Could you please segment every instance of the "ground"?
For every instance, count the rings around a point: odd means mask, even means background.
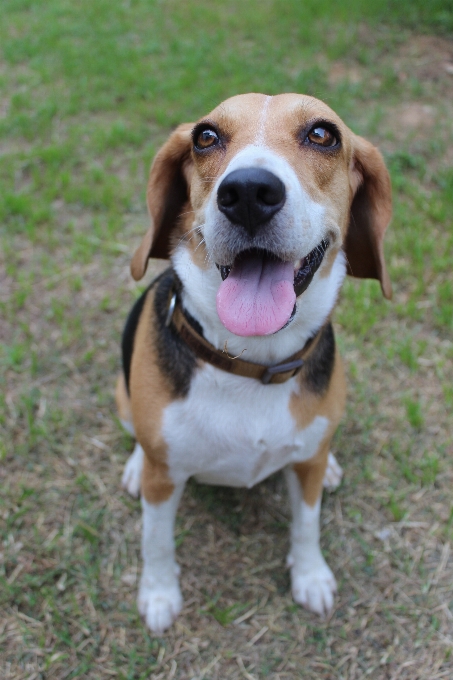
[[[453,282],[451,270],[453,246],[453,20],[448,2],[420,3],[350,3],[349,14],[324,2],[234,1],[224,7],[206,2],[92,2],[4,0],[0,13],[0,314],[0,482],[0,675],[11,680],[129,678],[220,680],[301,678],[329,680],[430,680],[453,677],[453,504]],[[376,282],[346,282],[334,324],[348,373],[348,409],[333,448],[344,470],[344,482],[334,494],[325,494],[322,518],[322,549],[338,580],[339,592],[332,616],[325,622],[292,604],[285,561],[288,545],[288,506],[279,474],[249,492],[188,484],[176,528],[185,607],[171,631],[156,639],[145,628],[134,605],[140,564],[140,506],[120,488],[121,471],[134,443],[116,420],[113,395],[119,364],[118,343],[127,310],[142,288],[131,281],[129,259],[147,225],[145,202],[146,175],[153,155],[174,124],[199,117],[232,93],[302,91],[323,98],[357,131],[381,147],[392,175],[396,205],[385,248],[394,290],[394,301],[384,302]],[[163,265],[154,262],[147,280]]]

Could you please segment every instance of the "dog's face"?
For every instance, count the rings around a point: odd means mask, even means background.
[[[143,276],[149,256],[167,257],[172,249],[187,248],[195,264],[202,269],[215,270],[218,278],[217,311],[224,326],[237,335],[269,335],[285,327],[294,316],[296,299],[303,294],[313,280],[328,276],[339,251],[345,249],[350,273],[355,276],[379,278],[385,296],[390,297],[391,290],[383,256],[383,237],[391,215],[391,195],[389,177],[379,152],[370,144],[353,133],[327,105],[311,97],[293,94],[270,97],[257,93],[230,98],[194,125],[180,125],[157,155],[150,174],[147,200],[153,224],[131,262],[134,278]]]

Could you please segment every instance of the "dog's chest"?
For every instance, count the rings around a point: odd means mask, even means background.
[[[175,401],[165,409],[163,420],[163,435],[168,447],[168,460],[171,476],[175,484],[195,475],[202,482],[221,485],[250,487],[286,465],[311,458],[316,452],[327,430],[328,419],[317,415],[305,429],[298,428],[290,410],[290,399],[295,386],[292,380],[280,385],[264,385],[253,379],[229,375],[206,364],[194,377],[187,398]]]

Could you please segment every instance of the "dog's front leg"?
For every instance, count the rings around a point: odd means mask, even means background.
[[[321,615],[326,615],[332,610],[334,597],[337,587],[333,574],[322,556],[319,543],[320,535],[320,514],[323,482],[327,461],[328,447],[323,447],[312,460],[286,468],[286,476],[289,490],[292,513],[291,538],[291,547],[287,562],[291,569],[291,581],[294,600],[308,609]]]
[[[144,617],[147,625],[154,633],[160,634],[172,624],[182,608],[182,597],[179,585],[179,567],[175,560],[174,527],[177,508],[183,492],[184,484],[174,485],[168,481],[167,467],[151,464],[145,454],[142,484],[142,501],[143,518],[142,537],[142,554],[144,562],[137,603],[140,614]]]

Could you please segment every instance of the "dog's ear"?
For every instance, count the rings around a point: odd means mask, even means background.
[[[353,151],[350,170],[350,181],[352,200],[349,225],[345,243],[345,249],[348,265],[348,274],[362,278],[374,278],[379,280],[384,296],[389,300],[392,296],[392,287],[385,263],[383,246],[384,236],[392,215],[392,201],[390,177],[380,153],[372,144],[360,137],[353,135]]]
[[[131,272],[134,279],[139,280],[145,275],[149,257],[168,258],[170,254],[170,235],[184,204],[188,198],[188,178],[191,172],[191,136],[192,124],[182,124],[174,131],[155,157],[150,172],[147,190],[147,202],[151,223],[147,232],[131,260]]]

